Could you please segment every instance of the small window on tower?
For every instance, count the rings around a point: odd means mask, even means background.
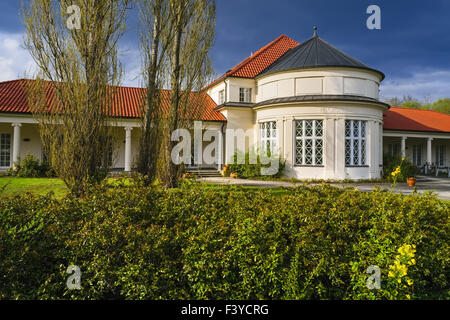
[[[252,102],[252,89],[250,88],[240,88],[239,95],[239,102],[245,102],[249,103]]]
[[[218,101],[219,103],[218,104],[220,105],[225,103],[225,90],[221,90],[220,92],[219,90],[219,101]]]

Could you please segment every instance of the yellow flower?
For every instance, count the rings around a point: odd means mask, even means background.
[[[408,280],[407,283],[410,287],[413,283],[413,280]]]
[[[405,159],[405,157],[402,157],[402,161],[406,160]]]
[[[395,276],[393,272],[391,271],[389,271],[388,276],[390,277],[394,277]]]
[[[406,295],[407,299],[410,300],[411,299],[410,295]]]

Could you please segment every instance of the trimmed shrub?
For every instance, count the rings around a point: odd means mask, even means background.
[[[237,152],[233,155],[234,163],[229,165],[231,173],[237,173],[238,177],[246,179],[264,176],[263,173],[263,168],[269,168],[272,163],[266,164],[262,164],[262,162],[267,162],[270,160],[262,161],[259,153],[255,154],[248,152],[242,155]],[[281,176],[284,170],[285,166],[285,161],[279,156],[273,156],[276,160],[278,166],[276,172],[271,173],[268,177],[272,177],[277,178]],[[240,155],[245,161],[243,164],[238,164],[238,159]],[[251,159],[255,159],[257,163],[252,163]],[[271,157],[270,153],[267,157]]]
[[[76,199],[69,196],[57,201],[50,196],[36,197],[29,195],[0,200],[0,299],[381,299],[449,299],[449,202],[439,200],[431,194],[405,196],[379,190],[369,193],[334,188],[327,185],[296,188],[279,197],[268,190],[254,191],[238,187],[206,188],[188,180],[180,189],[163,190],[156,186],[146,187],[137,182],[97,186],[83,199]],[[66,289],[67,267],[73,264],[81,267],[81,290]],[[367,269],[371,264],[381,268],[381,290],[370,290],[366,287]]]
[[[7,175],[11,176],[26,177],[34,178],[39,177],[54,177],[55,173],[51,166],[46,162],[42,161],[42,162],[37,159],[31,154],[27,154],[24,159],[19,159],[19,161],[15,162],[14,166],[7,170]]]

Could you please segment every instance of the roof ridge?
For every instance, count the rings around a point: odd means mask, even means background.
[[[15,82],[25,81],[29,81],[33,79],[20,78],[18,79],[10,80],[0,81],[0,84]]]
[[[448,116],[450,116],[449,114],[439,111],[426,109],[414,108],[397,107],[392,107],[391,105],[391,108],[397,109],[408,110],[421,111],[428,112],[432,112],[442,114]]]
[[[353,63],[354,62],[356,62],[365,66],[365,67],[369,67],[366,64],[359,60],[355,58],[354,58],[336,47],[332,45],[326,41],[319,37],[318,37],[320,41],[321,41],[330,47],[337,51],[342,55],[349,61]]]

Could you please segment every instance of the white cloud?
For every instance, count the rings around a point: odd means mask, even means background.
[[[122,82],[124,86],[138,87],[142,86],[141,67],[141,58],[139,50],[128,45],[122,45],[119,51],[119,58],[123,64],[123,68],[124,74],[123,72]]]
[[[408,95],[420,100],[430,98],[434,101],[440,98],[450,97],[450,70],[424,70],[417,72],[413,72],[411,77],[396,78],[385,80],[381,86],[381,95],[386,98],[395,97],[402,97]]]
[[[29,77],[35,74],[37,70],[37,66],[29,53],[23,46],[23,42],[24,34],[18,33],[8,33],[0,32],[0,81],[5,81],[18,79],[26,76]],[[125,46],[120,49],[121,53],[119,57],[123,63],[124,70],[123,79],[123,85],[130,86],[140,86],[140,52],[130,46]]]
[[[12,80],[25,77],[25,73],[32,74],[36,71],[36,65],[26,49],[22,47],[23,39],[23,34],[4,33],[0,32],[0,81]]]

